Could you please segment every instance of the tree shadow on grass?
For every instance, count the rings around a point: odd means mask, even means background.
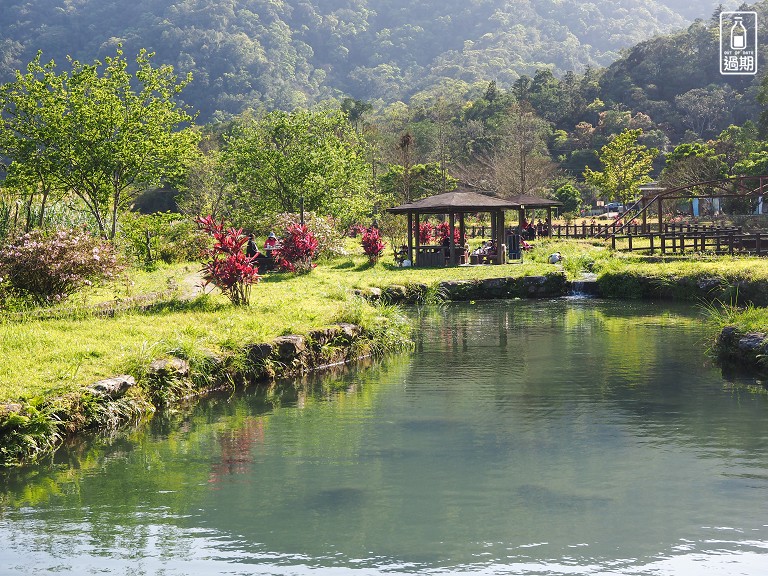
[[[231,306],[230,304],[223,302],[215,302],[210,298],[210,294],[206,293],[190,299],[181,299],[175,298],[151,304],[141,308],[140,312],[144,314],[155,315],[183,312],[215,312]]]
[[[347,260],[349,261],[342,262],[332,267],[333,269],[340,270],[355,268],[355,263],[351,260]]]

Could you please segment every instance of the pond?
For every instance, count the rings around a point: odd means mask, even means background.
[[[704,355],[708,335],[698,308],[578,299],[541,302],[511,301],[447,305],[414,315],[418,341],[414,353],[346,372],[311,378],[300,388],[289,382],[268,391],[214,398],[110,438],[94,438],[60,451],[52,463],[0,475],[0,575],[36,573],[205,575],[544,574],[636,575],[764,574],[768,568],[768,396],[756,380],[722,374]]]

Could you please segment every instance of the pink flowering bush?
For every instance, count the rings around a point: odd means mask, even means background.
[[[282,237],[281,247],[275,251],[278,265],[284,270],[292,272],[303,273],[309,273],[313,267],[312,260],[317,254],[318,250],[318,242],[311,231],[305,225],[297,224],[292,224],[287,227],[286,234]]]
[[[0,276],[13,290],[23,296],[29,296],[38,304],[42,305],[63,300],[83,286],[91,285],[95,281],[112,278],[120,269],[115,252],[111,244],[93,236],[85,230],[64,229],[48,234],[41,230],[34,230],[17,238],[10,244],[0,249]]]
[[[383,251],[385,246],[383,241],[381,239],[381,235],[379,229],[374,227],[372,227],[363,231],[362,240],[362,244],[364,252],[368,257],[371,263],[375,263]]]
[[[224,221],[216,222],[211,215],[196,219],[199,228],[214,238],[214,243],[212,247],[204,250],[202,255],[207,259],[202,268],[204,285],[212,284],[226,295],[234,305],[248,305],[251,287],[261,279],[253,258],[247,256],[242,249],[249,240],[241,229],[225,228]]]

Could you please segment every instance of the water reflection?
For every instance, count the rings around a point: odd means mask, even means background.
[[[48,570],[137,574],[371,574],[380,573],[505,574],[759,574],[766,563],[766,493],[768,489],[768,431],[764,425],[767,397],[740,378],[725,381],[701,352],[702,326],[696,309],[579,301],[503,302],[448,306],[417,317],[419,353],[359,371],[309,380],[303,389],[289,384],[264,392],[212,400],[174,418],[63,452],[49,465],[4,475],[0,511],[0,574]]]

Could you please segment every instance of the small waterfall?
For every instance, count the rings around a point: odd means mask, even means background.
[[[599,287],[597,281],[597,275],[592,273],[583,273],[580,279],[571,282],[568,296],[574,298],[597,297],[599,296]]]

